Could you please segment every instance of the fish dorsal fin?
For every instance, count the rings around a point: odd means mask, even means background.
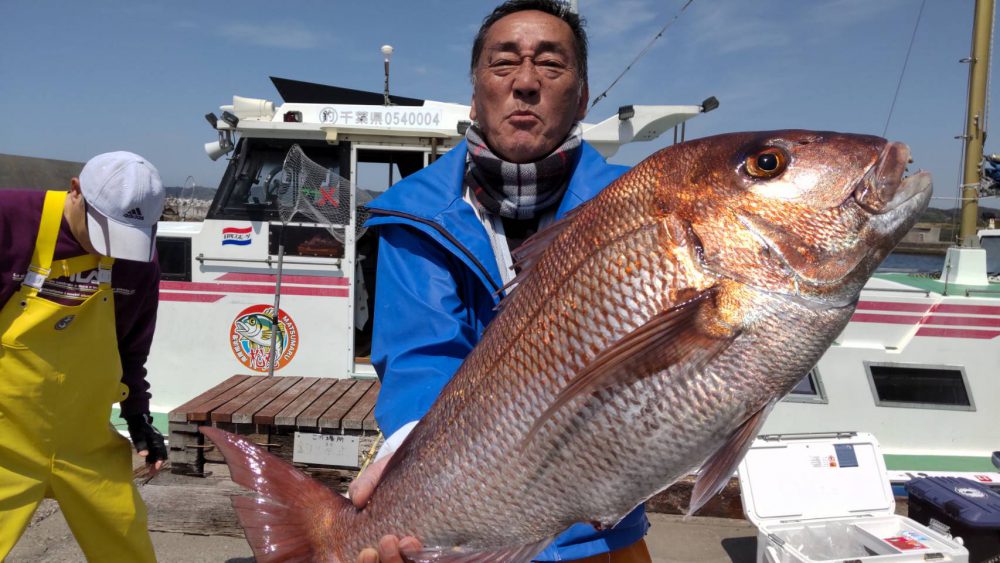
[[[656,315],[599,354],[575,376],[534,423],[523,441],[530,442],[545,423],[558,411],[578,397],[592,394],[609,387],[641,379],[672,367],[684,366],[685,371],[698,371],[729,345],[738,334],[734,332],[725,337],[706,334],[696,326],[696,319],[704,304],[713,302],[717,289],[711,288],[699,292],[691,298]]]
[[[539,259],[552,242],[562,234],[572,222],[572,220],[584,206],[582,205],[565,214],[562,218],[537,232],[526,240],[517,248],[510,253],[517,273],[513,279],[502,287],[500,291],[507,296],[498,307],[502,308],[504,304],[516,290],[517,286],[532,272]]]
[[[762,426],[774,404],[773,401],[755,412],[738,427],[720,448],[704,462],[693,487],[688,511],[688,515],[692,515],[724,487],[731,477]]]
[[[548,538],[543,541],[529,544],[508,547],[503,549],[491,551],[482,551],[464,547],[424,547],[420,550],[403,552],[406,561],[411,561],[417,563],[528,563],[551,542],[553,538]]]

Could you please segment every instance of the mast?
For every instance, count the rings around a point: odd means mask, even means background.
[[[966,60],[969,64],[969,86],[967,120],[964,138],[964,171],[962,191],[961,220],[959,238],[961,247],[974,248],[979,246],[977,234],[978,204],[977,196],[980,182],[984,143],[986,135],[985,110],[988,80],[990,50],[994,8],[994,0],[976,0],[975,9],[971,58]]]

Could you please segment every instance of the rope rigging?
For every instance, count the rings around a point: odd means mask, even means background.
[[[632,67],[635,63],[647,53],[657,39],[659,39],[670,26],[675,23],[682,13],[692,4],[694,0],[688,0],[674,16],[671,20],[666,23],[660,30],[646,45],[639,53],[601,94],[595,97],[590,107],[592,109],[603,99],[607,97],[607,94]]]
[[[926,0],[922,0],[906,54],[888,114],[882,134],[882,137],[885,137],[891,120],[894,109],[900,90],[915,40],[926,2]]]

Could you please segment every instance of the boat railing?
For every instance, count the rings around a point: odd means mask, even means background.
[[[965,296],[968,297],[972,296],[974,294],[1000,294],[1000,290],[985,290],[969,289],[965,289]]]
[[[846,438],[851,438],[858,435],[858,431],[829,431],[831,432],[801,433],[786,433],[760,434],[758,438],[765,441],[783,441],[803,439],[810,439],[833,438],[839,439]]]
[[[269,256],[263,259],[234,258],[214,257],[208,257],[200,253],[194,259],[200,263],[211,262],[229,262],[252,263],[263,263],[268,265],[277,264],[277,259],[273,258]],[[311,261],[298,261],[284,259],[283,264],[308,265],[313,266],[327,264],[323,262]],[[335,259],[332,263],[339,265],[341,259]]]

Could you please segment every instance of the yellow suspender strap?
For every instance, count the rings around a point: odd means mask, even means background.
[[[63,215],[63,210],[67,192],[48,191],[46,195],[40,224],[29,270],[22,284],[37,293],[47,278],[67,277],[76,273],[99,268],[99,280],[100,289],[110,289],[112,267],[114,262],[113,258],[88,254],[67,259],[54,261],[52,260]]]
[[[101,255],[99,262],[99,288],[103,290],[111,288],[111,275],[114,258]]]
[[[99,257],[91,254],[86,254],[81,256],[60,260],[54,260],[51,266],[50,278],[56,278],[67,277],[79,272],[88,271],[98,267]]]
[[[30,265],[22,285],[33,289],[32,294],[37,293],[51,272],[52,259],[63,215],[64,204],[67,192],[47,191],[45,197],[42,214]]]

